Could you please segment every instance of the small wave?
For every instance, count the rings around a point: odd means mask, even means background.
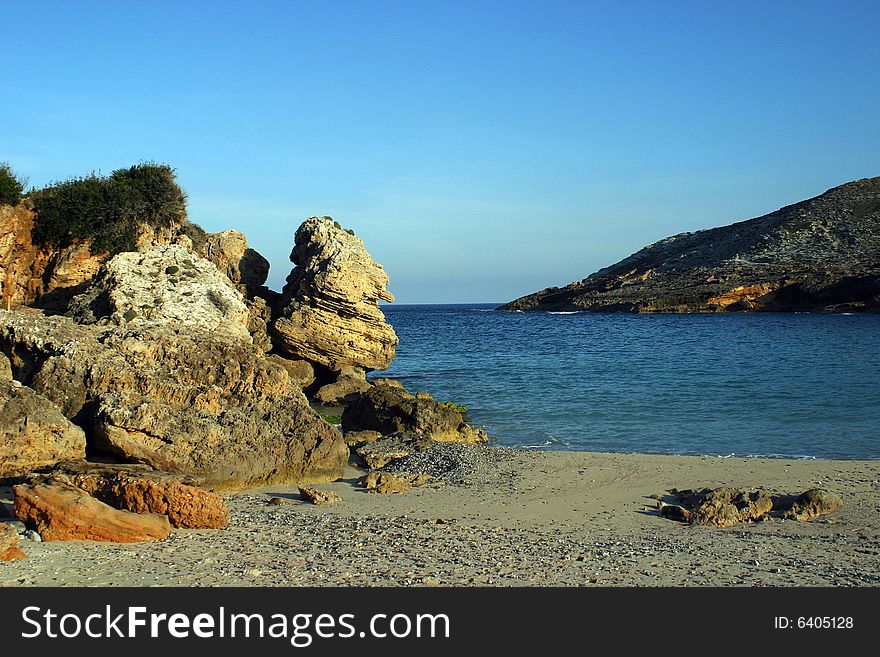
[[[566,315],[577,314],[581,312],[582,311],[548,311],[547,315],[548,314],[553,315]]]

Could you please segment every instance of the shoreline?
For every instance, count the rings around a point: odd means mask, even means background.
[[[295,485],[273,486],[224,495],[230,509],[230,526],[223,530],[174,530],[168,539],[151,543],[113,544],[82,542],[45,543],[21,542],[28,559],[0,564],[0,586],[698,586],[880,586],[880,460],[802,460],[743,457],[682,456],[534,450],[487,446],[456,446],[464,457],[444,477],[445,483],[414,488],[400,495],[368,493],[357,481],[366,471],[350,465],[343,480],[316,486],[343,498],[336,506],[316,506],[302,501]],[[763,488],[793,494],[818,485],[843,495],[844,507],[830,515],[803,522],[770,519],[724,529],[687,525],[660,517],[655,498],[668,490],[705,487]],[[273,496],[285,501],[279,506],[266,505]],[[9,501],[8,489],[0,489],[0,500]]]

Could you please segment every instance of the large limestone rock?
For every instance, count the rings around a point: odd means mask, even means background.
[[[378,307],[378,300],[393,301],[393,297],[386,289],[389,279],[382,267],[373,260],[365,249],[362,240],[340,228],[330,217],[312,217],[301,225],[296,234],[291,259],[296,266],[288,277],[283,293],[280,316],[274,323],[274,338],[277,346],[290,355],[317,363],[337,371],[346,366],[360,367],[368,370],[386,369],[394,357],[398,338]]]
[[[802,521],[809,520],[818,516],[834,512],[842,506],[843,502],[839,494],[822,489],[810,489],[800,494],[796,499],[791,508],[784,513],[784,518]]]
[[[370,430],[379,432],[385,435],[400,433],[411,433],[438,441],[462,443],[480,443],[489,440],[485,431],[469,426],[465,420],[464,413],[451,405],[437,402],[426,396],[413,396],[401,387],[379,383],[356,398],[347,406],[342,416],[342,427],[344,432]]]
[[[259,294],[268,277],[269,263],[263,256],[253,249],[249,248],[244,234],[236,230],[228,230],[217,233],[207,234],[205,242],[197,247],[196,251],[199,255],[215,264],[219,270],[227,276],[233,284],[241,287],[243,291],[249,298]]]
[[[177,244],[153,247],[141,252],[120,253],[105,263],[90,290],[72,300],[70,309],[76,319],[82,323],[109,322],[118,326],[149,324],[170,325],[214,334],[223,333],[232,337],[249,338],[249,311],[241,294],[227,277],[212,263],[193,254],[182,246]]]
[[[0,479],[22,476],[36,469],[57,463],[59,460],[85,458],[86,439],[84,432],[65,417],[57,406],[31,389],[15,381],[0,379]]]
[[[43,541],[86,540],[127,543],[163,539],[169,534],[171,527],[168,518],[163,515],[145,513],[141,514],[115,509],[91,496],[86,492],[72,485],[58,481],[48,483],[22,484],[12,487],[15,495],[14,508],[16,517],[27,525],[35,527]]]
[[[197,477],[214,490],[230,490],[277,483],[329,482],[342,476],[349,452],[339,431],[322,420],[309,406],[306,398],[290,378],[284,367],[266,358],[249,340],[221,333],[206,334],[147,323],[123,327],[78,325],[68,318],[0,311],[0,349],[10,358],[18,378],[58,405],[65,415],[90,428],[95,438],[94,447],[129,461],[147,463],[155,469]]]

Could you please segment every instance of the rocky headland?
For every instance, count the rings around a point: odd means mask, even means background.
[[[510,311],[579,311],[657,313],[664,312],[813,311],[880,312],[880,177],[857,180],[834,188],[814,198],[785,207],[764,216],[721,227],[676,235],[659,241],[618,262],[564,287],[552,287],[517,299],[499,308]]]

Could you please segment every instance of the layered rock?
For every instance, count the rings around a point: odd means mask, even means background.
[[[19,477],[39,468],[54,464],[61,460],[85,458],[86,438],[82,429],[70,422],[55,404],[18,382],[0,378],[0,478]]]
[[[566,310],[650,312],[813,311],[880,311],[880,177],[859,180],[832,189],[819,196],[763,216],[727,226],[669,237],[585,278],[562,288],[549,288],[505,304],[501,310]]]
[[[145,513],[141,514],[115,509],[91,496],[86,492],[70,484],[58,481],[46,483],[22,484],[13,487],[15,497],[14,508],[16,517],[27,525],[35,527],[43,541],[86,540],[127,543],[163,539],[169,534],[171,528],[168,518],[162,515]]]
[[[321,387],[314,393],[314,400],[327,405],[341,404],[352,401],[357,395],[370,390],[371,386],[366,380],[364,371],[358,368],[344,366],[336,380]]]
[[[139,513],[149,513],[167,516],[174,528],[221,529],[228,525],[228,507],[221,496],[194,485],[183,477],[153,470],[146,465],[103,464],[74,461],[62,463],[46,474],[33,475],[29,478],[28,483],[60,481],[74,486],[114,508]]]
[[[213,489],[237,489],[265,484],[328,481],[342,476],[349,452],[339,432],[319,418],[298,387],[292,384],[285,368],[265,358],[248,340],[228,335],[174,330],[162,325],[111,327],[77,325],[67,318],[4,312],[0,314],[0,349],[9,356],[17,378],[58,405],[66,416],[89,428],[96,448],[130,461],[147,463],[156,469],[198,477]]]
[[[384,435],[400,433],[410,433],[437,441],[467,443],[480,443],[489,440],[485,431],[469,426],[461,409],[450,404],[439,403],[426,396],[413,396],[401,387],[376,383],[371,389],[355,398],[346,408],[342,416],[342,431],[377,431]]]
[[[394,357],[398,339],[379,307],[378,300],[393,301],[393,297],[387,290],[388,278],[382,267],[371,258],[360,239],[342,229],[329,217],[312,217],[301,225],[296,234],[291,259],[296,266],[288,277],[283,293],[280,316],[274,323],[273,334],[276,345],[287,354],[313,362],[337,371],[347,365],[370,370],[387,368]]]

